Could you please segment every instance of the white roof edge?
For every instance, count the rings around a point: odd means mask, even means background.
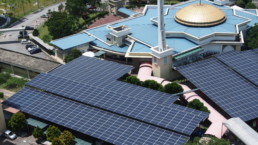
[[[226,127],[242,141],[246,144],[249,145],[257,145],[258,143],[258,133],[251,128],[251,127],[238,117],[236,118],[232,118],[222,123],[226,126]]]

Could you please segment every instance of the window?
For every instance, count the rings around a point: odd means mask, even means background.
[[[163,59],[163,64],[167,64],[168,62],[167,58],[168,59],[169,58],[165,57]]]

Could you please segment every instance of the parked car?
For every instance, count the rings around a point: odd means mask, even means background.
[[[25,26],[25,30],[34,30],[34,27],[30,26]]]
[[[31,41],[26,39],[22,39],[21,42],[21,44],[30,44],[31,42]]]
[[[24,47],[28,50],[28,48],[35,46],[34,44],[28,44]]]
[[[42,51],[41,50],[39,47],[31,47],[29,48],[28,49],[28,50],[30,54],[34,54]]]
[[[43,18],[48,18],[50,17],[46,14],[44,14],[40,17]]]
[[[25,31],[19,31],[18,39],[28,39],[29,37],[27,31],[23,30]]]
[[[12,131],[9,130],[7,130],[4,132],[4,136],[7,138],[11,139],[12,140],[16,139],[17,135],[16,137],[16,133],[15,135]]]

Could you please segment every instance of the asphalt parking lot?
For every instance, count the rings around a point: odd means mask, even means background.
[[[26,44],[22,44],[18,41],[8,41],[6,42],[0,42],[0,47],[5,49],[21,53],[37,57],[49,60],[53,60],[52,58],[43,52],[42,51],[38,53],[34,54],[30,54],[26,48],[25,49]]]

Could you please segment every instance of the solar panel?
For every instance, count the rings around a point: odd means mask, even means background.
[[[208,114],[203,112],[188,108],[184,107],[168,107],[163,105],[159,105],[150,102],[144,101],[136,98],[139,96],[130,96],[132,95],[118,93],[104,89],[92,86],[85,84],[75,82],[47,74],[41,74],[28,83],[26,84],[55,94],[57,94],[87,104],[94,106],[117,113],[123,115],[153,124],[189,135],[191,135],[198,123],[207,118]],[[171,104],[174,102],[170,102]]]
[[[173,132],[154,126],[121,116],[105,111],[97,109],[93,107],[65,99],[61,97],[57,96],[51,94],[25,87],[25,88],[20,91],[4,102],[5,105],[11,106],[19,109],[27,113],[63,126],[77,131],[100,139],[114,144],[174,144],[176,145],[185,143],[188,137],[174,132]]]
[[[258,89],[253,85],[226,66],[224,65],[214,58],[211,59],[200,61],[189,65],[178,67],[178,71],[188,79],[198,88],[203,92],[226,112],[232,117],[239,117],[244,120],[247,121],[258,117],[258,112],[257,111],[258,107],[257,101],[258,103]]]
[[[216,56],[216,58],[217,58],[224,63],[239,73],[244,77],[252,82],[257,85],[258,85],[258,73],[257,75],[258,69],[258,53],[253,50],[247,50],[249,51],[235,52],[231,52]]]

